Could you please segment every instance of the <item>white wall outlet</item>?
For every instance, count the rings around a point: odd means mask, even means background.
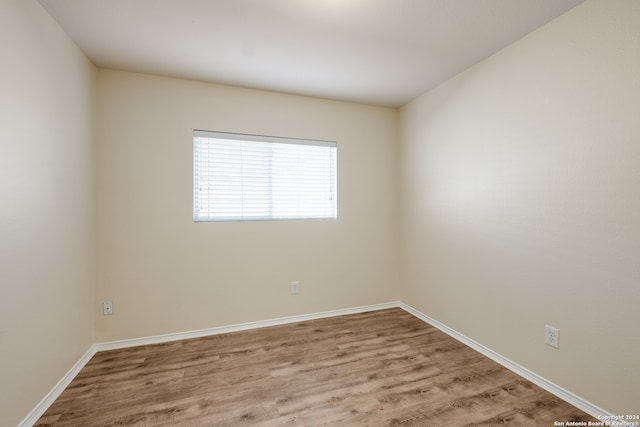
[[[112,301],[104,301],[103,304],[103,315],[112,315],[113,313],[113,305]]]
[[[545,331],[544,340],[545,344],[549,345],[556,348],[559,348],[559,331],[558,329],[548,325],[545,325]]]
[[[299,283],[296,281],[292,281],[291,284],[290,293],[293,295],[295,295],[299,293]]]

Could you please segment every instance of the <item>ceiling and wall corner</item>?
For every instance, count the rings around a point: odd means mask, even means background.
[[[38,0],[98,67],[183,78],[250,88],[391,107],[399,107],[484,58],[492,54],[579,4],[584,0],[344,0],[215,0]]]

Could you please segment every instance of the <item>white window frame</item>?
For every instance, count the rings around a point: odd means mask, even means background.
[[[198,130],[193,130],[193,221],[198,222],[307,220],[337,220],[337,142],[328,141]]]

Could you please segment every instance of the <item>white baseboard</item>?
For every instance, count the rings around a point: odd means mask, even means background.
[[[99,343],[95,345],[97,351],[101,351],[126,348],[136,346],[162,343],[184,339],[188,339],[247,330],[286,324],[331,317],[399,307],[401,302],[396,301],[394,302],[363,306],[353,308],[333,310],[302,315],[298,315],[273,319],[205,329],[146,337]]]
[[[154,344],[226,333],[286,324],[331,317],[399,307],[400,301],[320,312],[279,318],[220,327],[177,333],[93,344],[89,349],[25,418],[19,423],[18,427],[32,427],[72,381],[79,372],[97,352],[101,351],[126,348],[143,345]]]
[[[18,427],[32,427],[38,420],[60,395],[66,388],[81,370],[96,353],[95,343],[87,351],[73,366],[52,389],[18,425]]]
[[[600,416],[612,416],[612,414],[534,373],[488,348],[484,346],[400,301],[378,304],[299,315],[199,330],[93,344],[87,351],[53,388],[23,420],[17,427],[31,427],[38,420],[71,382],[79,372],[97,352],[173,341],[241,331],[338,316],[399,307],[423,321],[433,326],[491,359],[510,370],[596,418]]]
[[[565,389],[537,374],[531,371],[475,341],[404,303],[400,302],[399,307],[425,322],[435,327],[448,335],[470,347],[506,368],[519,375],[592,416],[596,418],[604,416],[611,418],[612,414]]]

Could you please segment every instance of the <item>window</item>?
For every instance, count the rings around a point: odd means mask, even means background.
[[[194,147],[194,221],[280,220],[289,219],[333,219],[337,218],[336,165],[337,146],[335,142],[227,133],[195,130],[193,135]]]

